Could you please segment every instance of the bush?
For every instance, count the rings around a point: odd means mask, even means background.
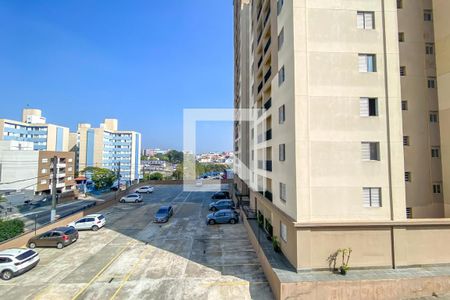
[[[18,219],[14,220],[0,220],[0,242],[13,238],[23,233],[24,231],[24,222],[21,220],[16,220]]]

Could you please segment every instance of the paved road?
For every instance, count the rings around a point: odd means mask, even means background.
[[[199,299],[272,299],[271,291],[255,253],[249,241],[243,224],[206,225],[205,220],[212,192],[183,192],[181,186],[156,186],[154,194],[144,195],[144,204],[118,204],[103,211],[107,220],[107,227],[96,232],[86,231],[80,233],[80,238],[76,243],[61,250],[55,249],[38,249],[42,260],[36,268],[8,282],[0,282],[1,299],[26,299]],[[168,223],[160,225],[152,223],[153,216],[161,204],[172,204],[176,212]]]

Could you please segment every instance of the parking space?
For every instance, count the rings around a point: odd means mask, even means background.
[[[38,249],[42,260],[36,268],[23,275],[8,281],[0,281],[1,299],[179,299],[272,299],[271,291],[255,253],[249,241],[243,223],[207,226],[205,221],[212,192],[184,192],[181,186],[157,186],[153,194],[144,195],[144,203],[118,204],[102,212],[107,218],[107,226],[96,232],[82,231],[78,241],[62,250],[52,249]],[[153,216],[161,205],[173,205],[174,215],[166,224],[156,224],[152,222]]]

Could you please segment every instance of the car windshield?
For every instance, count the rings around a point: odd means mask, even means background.
[[[17,256],[16,259],[20,260],[24,260],[34,255],[35,253],[34,251],[30,250],[27,251]]]
[[[157,212],[157,214],[164,214],[168,212],[168,209],[166,208],[160,208]]]

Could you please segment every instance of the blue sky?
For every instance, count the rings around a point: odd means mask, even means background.
[[[14,1],[0,0],[0,118],[20,119],[22,107],[28,106],[41,109],[49,122],[68,126],[74,131],[78,122],[86,122],[97,126],[106,117],[119,118],[119,128],[143,132],[143,146],[182,149],[182,114],[184,108],[231,108],[233,101],[233,12],[231,0],[179,0],[175,1],[123,0],[58,0]],[[197,145],[199,151],[232,150],[232,122],[215,123],[203,123],[197,127],[199,138]]]

